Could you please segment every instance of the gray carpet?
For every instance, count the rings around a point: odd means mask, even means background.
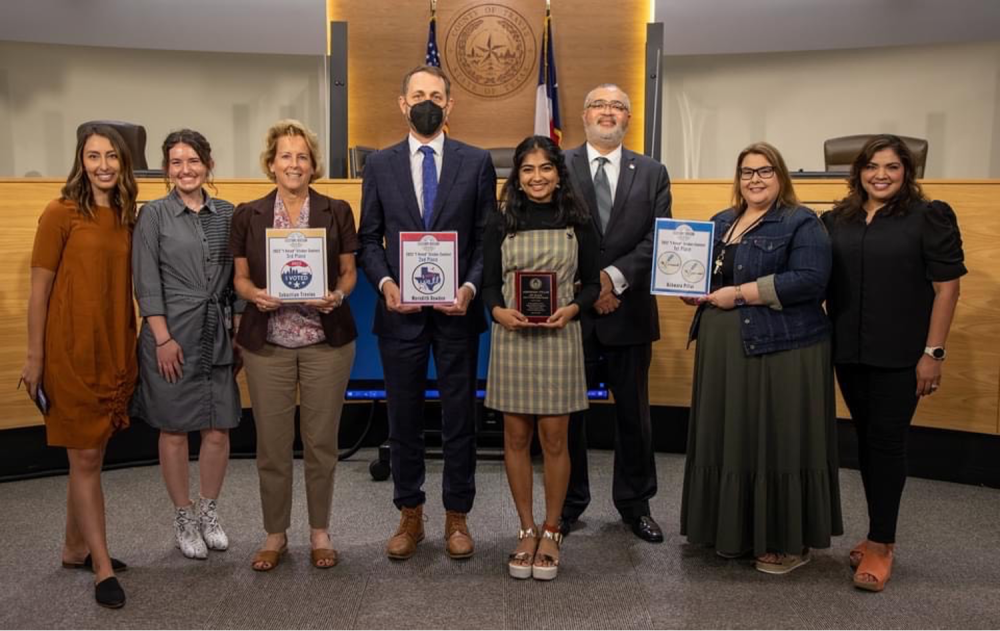
[[[666,532],[666,542],[656,546],[637,540],[618,519],[610,500],[611,454],[593,451],[591,461],[594,502],[564,546],[560,576],[550,584],[509,579],[505,559],[514,546],[517,520],[500,461],[480,461],[477,476],[479,495],[469,523],[478,548],[473,560],[451,561],[443,554],[440,461],[431,461],[428,473],[428,537],[410,562],[391,562],[383,556],[383,544],[398,523],[389,482],[372,482],[367,471],[371,450],[339,465],[331,530],[342,563],[330,571],[310,567],[301,466],[298,462],[290,553],[273,573],[251,572],[249,562],[262,537],[254,462],[233,460],[219,510],[232,542],[231,549],[200,562],[184,559],[173,546],[170,506],[156,467],[141,467],[104,474],[112,554],[132,564],[120,577],[129,597],[125,609],[110,612],[93,604],[90,574],[61,569],[59,561],[64,514],[65,477],[0,484],[0,628],[595,628],[997,628],[1000,622],[1000,491],[911,478],[904,494],[895,574],[884,594],[863,593],[852,588],[846,552],[865,532],[863,496],[857,472],[844,470],[841,477],[847,533],[828,551],[817,551],[811,564],[783,577],[768,576],[754,571],[747,560],[725,561],[706,548],[689,545],[677,534],[683,455],[657,455],[660,489],[652,511]],[[540,494],[535,515],[542,516]]]

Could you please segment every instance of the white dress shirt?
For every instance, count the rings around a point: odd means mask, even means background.
[[[423,145],[411,132],[408,137],[411,171],[414,188],[421,216],[424,217],[423,182],[423,172],[424,154],[419,151]],[[426,145],[432,148],[434,152],[434,159],[438,182],[440,179],[442,168],[445,135],[442,131]]]
[[[592,145],[588,142],[586,147],[592,180],[596,175],[599,165],[598,157],[604,157],[610,161],[603,166],[609,182],[610,187],[612,204],[614,204],[618,180],[621,169],[622,151],[622,144],[607,154],[602,154]],[[619,295],[627,289],[629,285],[621,271],[612,264],[603,269],[609,276],[612,282],[615,294]]]

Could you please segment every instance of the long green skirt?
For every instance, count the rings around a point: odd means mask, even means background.
[[[805,348],[748,357],[743,352],[738,309],[726,311],[708,307],[702,315],[698,337],[681,514],[681,532],[690,542],[710,545],[724,554],[740,554],[752,551],[756,557],[769,552],[800,554],[804,548],[828,548],[833,535],[843,534],[839,489],[834,382],[829,339]]]

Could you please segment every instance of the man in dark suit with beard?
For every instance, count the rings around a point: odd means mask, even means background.
[[[369,156],[364,169],[359,236],[361,246],[359,264],[381,296],[376,307],[374,333],[378,336],[387,396],[391,469],[394,483],[394,503],[401,512],[400,524],[385,548],[389,559],[410,559],[424,535],[423,512],[425,479],[423,409],[429,356],[433,352],[441,398],[444,463],[442,496],[446,514],[444,533],[447,554],[453,558],[468,558],[475,548],[465,520],[475,497],[475,402],[478,336],[486,327],[483,305],[477,295],[482,279],[482,232],[487,216],[496,206],[496,176],[489,152],[448,138],[443,129],[453,105],[448,78],[437,67],[421,66],[405,75],[398,105],[411,130],[404,141]],[[412,280],[400,278],[399,233],[454,230],[458,235],[458,294],[453,304],[424,307],[401,304],[400,284]]]
[[[649,542],[662,542],[662,531],[650,514],[649,500],[656,494],[657,484],[651,432],[648,381],[652,342],[659,339],[658,315],[655,297],[649,294],[654,220],[658,217],[670,217],[671,199],[667,169],[660,163],[621,146],[630,118],[630,100],[616,85],[606,84],[594,88],[586,97],[583,115],[587,143],[565,153],[572,183],[588,205],[600,235],[601,294],[592,311],[582,314],[583,341],[589,369],[602,368],[614,397],[616,421],[614,470],[612,495],[615,506],[635,535]],[[569,440],[572,469],[568,493],[563,510],[562,531],[567,534],[590,502],[584,418],[580,417],[571,422]]]

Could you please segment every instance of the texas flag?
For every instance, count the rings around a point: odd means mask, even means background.
[[[550,10],[547,8],[543,33],[543,40],[540,55],[538,84],[536,94],[536,105],[534,131],[536,135],[548,136],[559,146],[562,135],[559,114],[557,84]]]

